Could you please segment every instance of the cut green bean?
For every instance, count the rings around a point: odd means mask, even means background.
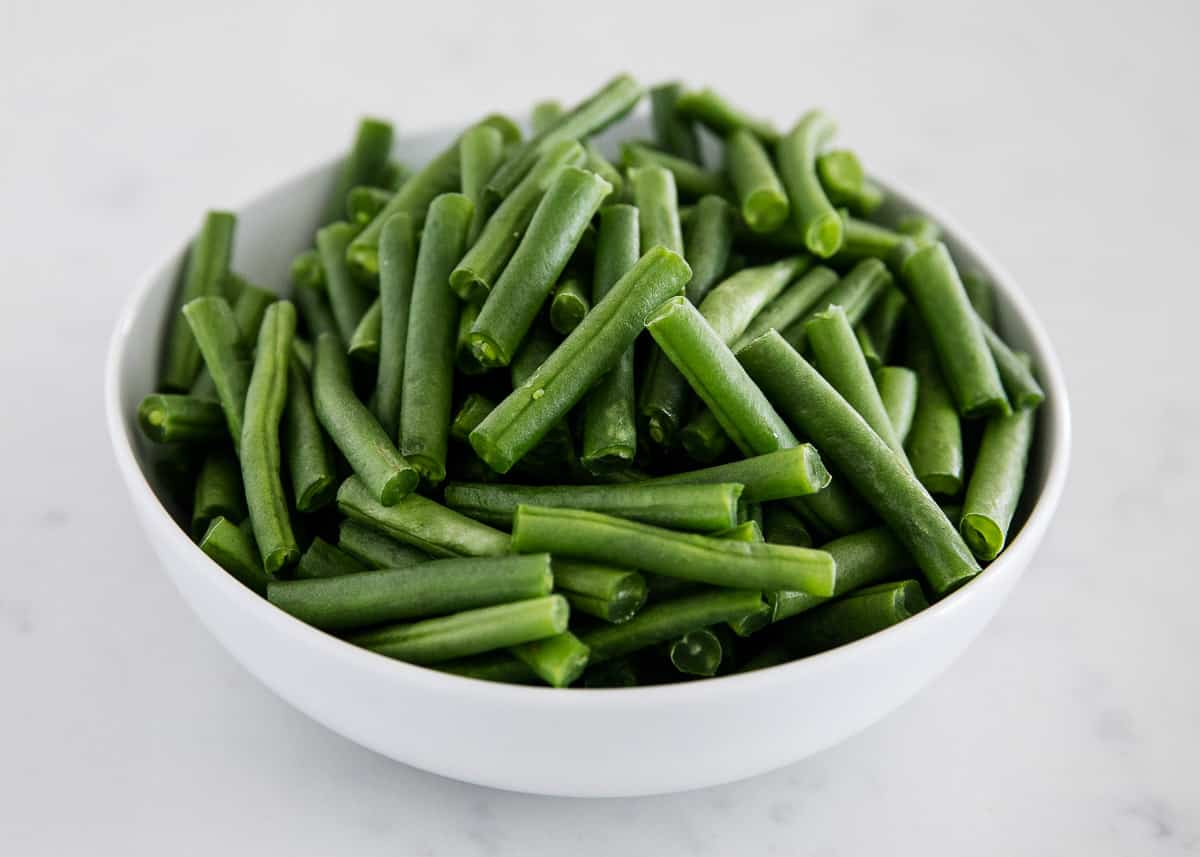
[[[1019,409],[1010,415],[990,418],[985,428],[972,474],[967,486],[960,527],[963,536],[977,557],[983,560],[993,560],[1005,546],[1010,526],[1021,495],[1036,420],[1034,409]]]
[[[236,457],[226,448],[210,450],[206,455],[196,480],[192,506],[191,531],[194,537],[201,538],[214,518],[222,517],[236,524],[245,519],[247,513],[239,466]]]
[[[378,362],[382,324],[382,311],[381,300],[377,297],[372,302],[360,320],[348,343],[347,352],[352,358],[368,364]]]
[[[707,677],[715,675],[721,664],[724,653],[722,643],[716,633],[709,629],[701,628],[684,634],[669,644],[668,656],[673,666],[681,672],[686,674]]]
[[[781,139],[779,133],[771,122],[752,117],[710,89],[681,93],[676,99],[675,108],[677,113],[691,117],[723,137],[738,129],[745,129],[752,132],[768,145],[773,145]]]
[[[969,271],[961,274],[961,280],[969,300],[976,312],[986,325],[994,327],[996,323],[996,315],[994,291],[990,280],[984,275],[976,271]]]
[[[324,270],[319,253],[313,247],[301,252],[294,257],[290,267],[290,278],[292,283],[298,287],[302,286],[322,291],[325,287]]]
[[[265,596],[270,577],[263,570],[256,548],[251,538],[235,524],[224,517],[218,516],[212,520],[199,543],[200,549],[241,583],[259,595]]]
[[[342,162],[332,196],[326,207],[325,222],[336,219],[349,191],[359,185],[375,185],[380,179],[387,165],[393,141],[393,130],[391,124],[383,120],[366,116],[360,121],[352,147]]]
[[[685,294],[692,303],[699,305],[712,288],[726,275],[733,238],[731,206],[721,197],[707,194],[695,204],[693,216],[688,223],[684,240],[685,256],[693,272],[692,279],[687,285]]]
[[[676,253],[684,254],[682,232],[678,214],[678,200],[674,175],[664,167],[653,165],[630,169],[628,173],[634,201],[639,213],[640,244],[643,252],[660,245]]]
[[[485,300],[505,266],[520,243],[547,189],[564,167],[583,165],[586,159],[585,149],[576,141],[568,139],[548,148],[525,178],[500,204],[487,220],[478,236],[451,274],[450,285],[462,300],[480,304]]]
[[[880,584],[814,610],[784,626],[785,644],[793,654],[814,654],[861,639],[911,617],[928,606],[919,583],[913,580],[896,583]]]
[[[499,527],[511,527],[517,507],[523,505],[596,511],[670,528],[704,533],[731,527],[737,524],[738,501],[743,491],[740,484],[667,484],[633,483],[625,485],[563,485],[533,486],[493,483],[449,483],[445,489],[445,504],[475,519]]]
[[[278,299],[278,295],[268,290],[246,283],[232,304],[233,315],[238,328],[240,343],[248,354],[254,347],[262,318],[268,306]]]
[[[380,319],[379,358],[375,389],[371,401],[371,408],[388,438],[398,437],[412,297],[417,254],[417,241],[412,219],[409,214],[401,213],[388,218],[381,228],[378,251],[379,255]]]
[[[820,312],[833,305],[842,307],[850,324],[855,325],[863,318],[883,291],[891,285],[892,277],[885,265],[876,259],[865,259],[857,264],[831,288],[821,296],[813,306],[788,327],[779,331],[789,343],[799,351],[804,351],[807,344],[807,323]]]
[[[201,368],[201,354],[190,328],[180,310],[191,301],[204,296],[216,297],[224,295],[224,284],[228,276],[236,225],[236,216],[230,212],[209,211],[189,251],[180,288],[176,313],[172,315],[168,331],[162,382],[162,389],[179,392],[189,390]]]
[[[919,249],[905,260],[903,275],[916,310],[924,321],[938,357],[939,364],[957,403],[960,413],[967,418],[1010,413],[1010,407],[994,360],[985,340],[979,319],[972,307],[945,245],[939,243]]]
[[[431,558],[426,553],[412,546],[398,542],[361,523],[351,520],[343,520],[340,525],[337,545],[340,550],[357,560],[367,569],[386,568],[403,568],[425,562]]]
[[[843,308],[835,305],[819,313],[806,323],[809,342],[817,368],[834,389],[861,415],[868,425],[896,455],[906,467],[910,467],[901,438],[893,424]]]
[[[613,198],[620,198],[624,189],[624,178],[621,173],[603,154],[598,147],[591,143],[585,143],[586,158],[584,167],[598,175],[612,186],[612,192]]]
[[[294,573],[294,578],[298,580],[307,580],[336,577],[363,572],[365,568],[360,562],[343,552],[320,537],[316,537],[301,556]],[[285,603],[272,602],[289,612]],[[315,622],[310,622],[316,627],[323,627]],[[268,600],[270,600],[270,587],[268,587]]]
[[[768,543],[788,545],[799,547],[812,547],[814,544],[812,536],[808,529],[796,514],[784,504],[773,503],[763,505],[764,521],[764,533]],[[839,579],[842,572],[839,567]]]
[[[473,520],[438,503],[416,494],[410,494],[394,506],[382,506],[358,477],[351,477],[342,484],[337,497],[339,510],[346,516],[402,542],[418,548],[435,557],[443,558],[459,556],[497,556],[509,553],[510,541],[508,534]]]
[[[567,166],[559,174],[542,199],[519,245],[485,301],[470,335],[472,348],[478,360],[485,366],[507,366],[570,258],[590,220],[611,190],[611,186],[593,173]]]
[[[907,299],[901,291],[892,285],[883,289],[859,325],[859,329],[864,329],[870,334],[870,339],[881,362],[886,363],[891,357],[896,339],[906,312]]]
[[[699,140],[695,125],[690,119],[680,114],[676,108],[678,98],[683,92],[682,84],[671,82],[654,87],[650,90],[651,120],[655,140],[659,148],[698,164],[702,161]]]
[[[395,192],[415,174],[412,168],[405,164],[395,160],[389,160],[381,172],[377,180],[379,187],[390,191]]]
[[[582,140],[601,130],[630,111],[644,94],[643,88],[628,75],[620,75],[609,82],[597,92],[561,116],[557,122],[521,146],[500,168],[489,183],[489,190],[500,198],[504,198],[514,191],[539,158],[552,147],[564,140]]]
[[[505,651],[493,651],[476,656],[457,659],[437,664],[435,668],[442,672],[481,680],[514,684],[539,685],[542,681],[536,673],[527,665],[513,656],[510,649]]]
[[[283,417],[282,431],[283,451],[287,466],[296,509],[303,513],[313,512],[331,502],[337,490],[337,472],[329,444],[322,430],[313,401],[309,375],[295,359],[289,361],[289,377],[287,399]]]
[[[675,187],[679,195],[691,198],[701,197],[707,194],[722,194],[727,192],[728,186],[723,175],[703,168],[693,161],[670,154],[636,142],[628,142],[621,145],[621,161],[629,171],[644,168],[657,167],[669,171],[673,177]]]
[[[634,616],[646,602],[648,591],[645,578],[637,572],[602,564],[570,560],[554,557],[553,564],[555,590],[566,597],[574,611],[582,612],[611,623],[625,622]]]
[[[822,548],[834,557],[838,570],[833,598],[885,580],[913,568],[914,564],[908,553],[886,527],[879,527],[840,537],[825,544]],[[808,610],[830,599],[799,592],[782,590],[768,593],[766,597],[771,609],[770,622],[778,622]]]
[[[945,594],[979,573],[979,565],[945,515],[917,479],[844,398],[776,332],[768,332],[739,352],[738,357],[751,376],[799,429],[808,434],[823,453],[894,532],[913,557],[937,593]]]
[[[494,403],[481,394],[471,393],[467,397],[454,417],[450,429],[450,436],[461,441],[466,441],[470,433],[495,407]]]
[[[1007,396],[1014,409],[1035,408],[1045,400],[1045,394],[1033,373],[1027,361],[1009,347],[980,316],[980,325],[985,340],[994,360]]]
[[[614,286],[536,372],[504,400],[469,436],[474,450],[497,472],[504,473],[533,448],[567,413],[632,344],[650,312],[671,294],[678,294],[692,273],[686,263],[676,254],[662,248],[652,248]]]
[[[801,319],[817,306],[822,296],[828,293],[838,281],[838,275],[826,266],[815,266],[799,277],[755,315],[743,332],[730,344],[734,351],[771,329],[783,331]]]
[[[879,395],[894,431],[897,437],[902,443],[906,441],[911,430],[918,397],[918,381],[916,373],[909,368],[896,366],[883,366],[875,371],[874,376]]]
[[[964,469],[964,451],[960,419],[952,397],[945,383],[930,341],[921,324],[910,324],[908,362],[917,375],[917,400],[911,428],[906,441],[906,450],[915,475],[930,493],[954,497],[962,489]]]
[[[816,162],[819,151],[831,138],[835,131],[835,124],[824,112],[814,110],[804,115],[787,135],[778,142],[777,155],[781,177],[786,188],[790,206],[792,223],[809,251],[824,259],[834,255],[843,244],[843,220],[827,198],[817,173]]]
[[[184,306],[182,311],[214,385],[236,451],[240,445],[246,394],[249,383],[251,365],[239,325],[229,304],[224,297],[209,296],[198,298]]]
[[[461,305],[456,334],[455,355],[455,366],[459,373],[466,375],[481,375],[488,369],[480,364],[470,347],[469,337],[480,309],[478,304],[465,302]]]
[[[360,321],[372,302],[370,292],[354,280],[346,263],[346,250],[358,232],[357,226],[342,222],[336,222],[317,231],[317,245],[322,261],[329,304],[336,322],[339,335],[344,343],[350,342]]]
[[[534,672],[545,682],[555,688],[568,687],[581,677],[588,664],[590,650],[572,632],[566,631],[561,634],[512,647],[510,653]]]
[[[525,339],[510,364],[510,379],[514,388],[524,383],[553,352],[560,340],[546,325],[537,325]]]
[[[404,624],[387,626],[358,633],[346,639],[353,644],[393,658],[418,664],[431,664],[513,646],[561,634],[566,630],[569,616],[569,605],[560,595],[542,597],[470,610],[448,616]]]
[[[307,332],[313,340],[324,334],[330,334],[341,340],[340,330],[326,296],[322,290],[316,287],[296,283],[292,291],[292,295]]]
[[[383,210],[394,195],[394,192],[379,187],[365,186],[357,186],[350,189],[345,198],[345,213],[347,221],[360,227],[364,226],[372,220]]]
[[[809,444],[802,444],[725,464],[698,470],[687,471],[647,480],[648,484],[678,484],[739,483],[744,486],[742,499],[751,502],[765,502],[803,496],[816,493],[830,484],[830,476],[815,448]]]
[[[693,460],[702,464],[708,464],[722,457],[728,448],[729,440],[713,411],[702,405],[693,417],[679,433],[680,442],[688,456]]]
[[[472,203],[460,194],[445,194],[434,200],[430,207],[416,261],[406,348],[399,427],[399,449],[426,481],[437,484],[445,478],[452,403],[458,309],[457,297],[447,286],[449,275],[457,259],[461,257],[472,212]]]
[[[595,689],[636,687],[639,683],[638,675],[631,661],[627,658],[617,658],[600,664],[590,665],[582,677],[581,683],[583,687]]]
[[[831,594],[836,570],[831,558],[821,551],[762,543],[733,541],[688,533],[682,533],[584,510],[520,506],[515,514],[511,546],[518,552],[548,551],[557,556],[609,563],[712,585],[760,589],[799,589],[820,594]]]
[[[561,103],[556,100],[549,99],[534,103],[531,112],[531,127],[534,134],[542,134],[554,125],[561,117],[565,111]]]
[[[552,327],[559,333],[565,336],[580,324],[590,309],[590,303],[584,291],[583,284],[578,276],[571,275],[563,278],[554,291],[550,304],[549,319]]]
[[[700,313],[723,343],[730,345],[740,338],[754,319],[779,296],[791,282],[805,273],[812,266],[812,258],[805,256],[791,256],[767,265],[745,268],[734,274],[711,290],[698,307]]]
[[[550,595],[553,582],[550,558],[546,553],[520,556],[459,558],[435,560],[400,569],[384,569],[302,580],[273,582],[268,588],[267,596],[271,603],[314,627],[334,631],[351,630],[384,623],[441,615]]]
[[[632,346],[623,351],[610,371],[602,376],[586,397],[582,439],[581,464],[592,473],[605,472],[632,463],[637,449],[635,378],[635,354]],[[609,205],[601,209],[592,287],[592,301],[598,304],[612,288],[637,262],[639,255],[638,210],[632,205]]]
[[[227,436],[228,432],[225,416],[220,404],[210,399],[174,394],[152,394],[143,398],[138,409],[138,423],[146,437],[157,443],[186,442],[212,442]]]
[[[395,214],[404,213],[409,215],[415,228],[420,228],[434,199],[442,194],[458,192],[461,187],[460,136],[446,149],[436,156],[404,183],[384,208],[353,240],[346,249],[346,261],[349,268],[360,282],[369,283],[376,278],[379,268],[378,247],[384,222]],[[519,139],[519,129],[506,117],[492,114],[477,124],[493,127],[500,132],[506,143]]]
[[[410,461],[398,451],[377,420],[355,394],[352,386],[348,361],[335,339],[324,334],[317,343],[313,382],[313,398],[317,416],[322,426],[375,499],[385,506],[392,506],[416,488],[419,473]]]
[[[580,638],[591,650],[591,663],[599,663],[633,653],[649,647],[676,639],[689,632],[734,620],[761,610],[763,605],[760,593],[743,589],[720,589],[699,592],[648,606],[624,624],[599,626],[580,633]]]
[[[753,232],[772,232],[786,221],[790,212],[788,196],[765,148],[757,136],[744,129],[732,131],[725,141],[726,163],[736,191],[742,218]]]
[[[477,125],[463,134],[460,146],[461,193],[470,200],[474,208],[467,234],[467,247],[476,240],[490,211],[485,195],[487,183],[504,158],[504,138],[498,129],[487,125]]]
[[[939,226],[932,220],[922,215],[910,215],[898,220],[896,227],[897,231],[908,236],[921,243],[931,243],[941,240],[942,232]]]
[[[870,335],[865,329],[861,322],[853,330],[856,340],[869,369],[873,373],[882,366],[883,362],[876,350],[872,339]]]
[[[296,322],[295,308],[289,301],[278,301],[268,308],[260,328],[255,360],[245,401],[245,409],[240,446],[240,459],[250,521],[265,571],[271,576],[296,561],[300,554],[290,521],[288,505],[281,478],[280,426],[287,398],[289,360]]]
[[[835,205],[849,205],[861,195],[866,175],[861,163],[855,153],[849,150],[832,150],[820,154],[816,160],[817,174],[823,188],[830,201]]]

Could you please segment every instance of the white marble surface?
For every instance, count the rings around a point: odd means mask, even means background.
[[[0,2],[0,380],[6,393],[0,445],[6,452],[0,510],[0,852],[16,855],[408,854],[1124,854],[1144,856],[1200,852],[1200,685],[1195,516],[1200,500],[1196,245],[1200,123],[1194,111],[1200,10],[1195,2],[974,4],[690,4],[670,11],[650,3],[425,5],[274,2],[229,4],[97,4]],[[844,135],[877,170],[921,190],[965,222],[1020,278],[1059,344],[1075,397],[1076,457],[1066,500],[1038,561],[994,624],[949,672],[891,718],[819,757],[752,781],[674,797],[588,802],[504,794],[436,778],[375,756],[317,726],[260,688],[205,634],[158,570],[119,485],[101,420],[101,358],[114,313],[139,273],[211,206],[230,205],[343,145],[356,115],[375,110],[412,129],[551,95],[578,98],[617,66],[650,80],[673,76],[714,84],[751,108],[786,119],[817,101],[840,117]]]

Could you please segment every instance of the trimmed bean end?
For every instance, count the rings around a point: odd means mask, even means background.
[[[306,513],[311,512],[323,507],[332,501],[336,494],[337,481],[329,477],[322,476],[315,480],[302,491],[298,495],[296,499],[296,507],[298,511]]]
[[[424,475],[432,481],[440,482],[446,476],[443,469],[439,478],[435,480],[425,470],[418,461],[419,456],[409,456],[413,468],[396,471],[385,484],[381,493],[380,502],[383,506],[394,506],[415,490],[419,481],[420,475]]]
[[[1003,549],[1005,541],[1005,534],[997,524],[989,517],[979,514],[968,514],[962,517],[960,525],[960,532],[970,548],[977,558],[987,561],[993,560]]]
[[[742,208],[742,215],[748,227],[755,233],[770,233],[782,225],[788,216],[790,208],[787,198],[774,190],[764,189],[753,192],[745,201]]]
[[[839,250],[843,242],[843,222],[838,213],[834,212],[820,216],[808,226],[804,238],[806,247],[813,253],[822,258],[830,258]]]

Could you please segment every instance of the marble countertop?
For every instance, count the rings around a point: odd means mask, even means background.
[[[832,3],[807,12],[798,5],[687,3],[687,11],[611,0],[582,11],[558,4],[349,8],[345,3],[249,2],[222,16],[213,4],[7,3],[0,12],[1,380],[5,395],[0,594],[0,847],[10,855],[279,853],[291,855],[660,854],[1184,854],[1200,852],[1200,687],[1196,552],[1190,540],[1200,502],[1196,242],[1200,123],[1194,110],[1200,6],[1183,2],[1117,3],[1099,12],[1080,2],[973,4]],[[363,111],[393,116],[401,128],[424,128],[497,107],[517,112],[539,97],[579,98],[617,66],[648,80],[677,77],[715,85],[752,109],[785,120],[817,102],[839,117],[843,136],[874,169],[919,190],[966,224],[1021,281],[1057,342],[1072,388],[1076,430],[1073,474],[1057,522],[1013,599],[960,661],[899,712],[850,741],[794,766],[746,782],[686,794],[634,800],[579,801],[501,793],[441,779],[377,757],[307,720],[245,674],[199,625],[158,568],[119,483],[102,423],[101,363],[112,320],[139,273],[195,226],[204,208],[231,205],[341,147]]]

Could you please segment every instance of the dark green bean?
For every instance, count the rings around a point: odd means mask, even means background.
[[[837,305],[842,307],[850,324],[855,325],[864,317],[881,293],[892,284],[892,276],[884,265],[877,259],[865,259],[857,264],[831,288],[817,300],[813,306],[787,328],[780,331],[789,344],[799,351],[804,351],[807,344],[807,322],[829,306]]]
[[[743,220],[754,232],[770,232],[781,226],[787,219],[790,211],[788,196],[764,146],[754,134],[744,129],[732,131],[725,141],[726,163],[736,191]]]
[[[813,654],[852,642],[884,629],[914,615],[928,606],[920,586],[915,580],[896,583],[880,584],[814,610],[784,626],[783,632],[785,644],[793,653]]]
[[[1045,394],[1026,361],[1009,347],[980,316],[980,326],[986,343],[992,355],[1007,396],[1015,409],[1036,408],[1045,400]]]
[[[569,686],[579,679],[587,667],[590,650],[572,632],[566,631],[557,635],[515,646],[509,650],[514,657],[532,670],[545,682],[555,688],[561,688]]]
[[[270,577],[263,571],[256,547],[251,538],[236,525],[224,517],[218,516],[212,520],[199,543],[201,550],[242,584],[261,596],[265,596]]]
[[[357,186],[350,189],[345,198],[345,214],[348,222],[363,228],[368,223],[384,209],[395,193],[380,187],[364,186]]]
[[[705,169],[693,161],[664,152],[636,142],[628,142],[621,145],[621,161],[628,170],[656,167],[669,171],[672,175],[679,195],[691,198],[701,197],[707,194],[722,194],[728,192],[728,185],[725,178],[722,174]]]
[[[388,162],[393,140],[393,130],[391,124],[381,119],[366,117],[360,121],[352,147],[342,162],[333,194],[326,207],[325,222],[336,219],[349,191],[359,185],[373,185],[378,182]]]
[[[138,409],[138,422],[145,436],[156,443],[185,442],[209,442],[219,440],[229,434],[223,410],[216,401],[186,395],[164,394],[152,394],[143,398]]]
[[[783,331],[801,319],[817,306],[823,295],[828,294],[838,281],[837,273],[826,267],[816,266],[804,273],[755,315],[742,334],[737,337],[731,345],[734,351],[771,329]]]
[[[308,580],[335,577],[363,572],[365,568],[361,563],[317,536],[301,556],[295,570],[294,577],[298,580]],[[291,613],[284,604],[276,604]],[[323,627],[315,622],[309,622],[316,627]],[[268,587],[268,600],[270,600],[270,587]]]
[[[494,403],[481,394],[471,393],[466,398],[452,421],[450,429],[450,436],[458,440],[466,441],[470,433],[495,407]]]
[[[460,145],[461,193],[470,200],[474,208],[467,234],[467,246],[474,242],[488,216],[490,208],[485,197],[487,183],[504,159],[504,138],[498,129],[487,125],[477,125],[463,134]]]
[[[867,331],[877,354],[882,362],[886,362],[890,359],[897,333],[901,328],[901,323],[904,319],[907,306],[907,299],[899,289],[892,286],[884,289],[860,323],[859,328]]]
[[[650,89],[651,119],[655,140],[659,148],[696,163],[701,163],[701,153],[699,139],[694,123],[676,110],[676,103],[683,90],[682,85],[676,82],[670,82]]]
[[[813,264],[810,256],[791,256],[767,265],[745,268],[734,274],[711,290],[698,307],[700,313],[723,343],[730,346],[741,337],[754,319],[779,296],[794,279],[803,275]]]
[[[648,591],[644,577],[637,572],[607,565],[556,558],[553,561],[555,591],[564,595],[574,611],[585,613],[611,623],[622,623],[632,618],[645,603]]]
[[[910,215],[900,219],[897,223],[896,230],[901,233],[909,236],[920,243],[931,243],[941,240],[942,232],[939,226],[932,220],[922,215]]]
[[[678,214],[678,198],[673,174],[664,167],[652,165],[628,170],[634,201],[639,213],[640,244],[643,252],[660,245],[676,253],[684,254],[682,232]]]
[[[391,217],[382,225],[379,242],[380,304],[381,308],[379,351],[379,363],[371,409],[389,438],[398,437],[411,306],[417,254],[417,241],[411,215],[402,213]]]
[[[977,557],[983,560],[993,560],[1005,546],[1009,528],[1022,492],[1029,453],[1035,428],[1035,411],[1027,408],[1018,410],[1010,415],[990,418],[985,428],[972,474],[968,482],[960,527],[963,536]]]
[[[303,251],[293,258],[290,268],[290,277],[292,284],[298,287],[302,286],[318,290],[323,290],[325,286],[324,275],[324,269],[318,252],[311,248]]]
[[[579,324],[590,309],[590,302],[585,294],[582,281],[575,275],[570,275],[563,278],[555,289],[550,303],[549,318],[551,326],[560,334],[567,335]]]
[[[792,223],[809,251],[822,258],[829,258],[839,250],[843,241],[843,221],[827,197],[817,174],[816,162],[819,151],[831,138],[835,131],[834,122],[824,113],[814,110],[804,115],[787,135],[778,142],[777,155],[781,176],[789,199]]]
[[[692,303],[699,305],[712,288],[726,275],[733,238],[733,213],[728,202],[719,196],[707,195],[700,199],[694,207],[694,213],[687,226],[684,240],[685,256],[694,273],[684,293]]]
[[[515,658],[510,649],[506,651],[494,651],[476,656],[457,659],[437,664],[435,668],[440,671],[469,678],[498,682],[529,685],[539,684],[541,680],[530,667]]]
[[[603,154],[598,147],[591,143],[586,143],[584,147],[586,153],[585,168],[597,174],[611,185],[613,198],[621,198],[624,188],[624,179],[621,173]]]
[[[776,503],[763,505],[764,521],[764,533],[768,542],[774,544],[792,545],[798,547],[812,547],[814,543],[811,533],[795,513],[787,505]],[[841,572],[840,566],[838,575],[840,579]]]
[[[331,502],[337,490],[337,474],[329,443],[322,431],[313,401],[309,375],[295,359],[289,361],[289,383],[282,427],[283,450],[287,465],[296,509],[301,512],[312,512]]]
[[[914,371],[906,367],[890,366],[882,366],[873,373],[878,392],[896,436],[903,444],[910,433],[915,412],[918,394],[918,378]]]
[[[378,359],[382,324],[382,312],[381,301],[378,297],[373,300],[360,320],[348,344],[347,353],[353,358],[367,364],[376,363]]]
[[[710,89],[681,93],[676,99],[675,106],[677,113],[691,117],[723,137],[735,130],[744,128],[755,134],[766,144],[773,145],[781,139],[779,133],[770,121],[753,118]]]
[[[939,495],[956,496],[963,485],[964,457],[963,440],[959,416],[950,393],[943,379],[933,347],[922,324],[914,323],[909,325],[908,362],[917,375],[917,399],[912,425],[906,443],[906,450],[915,474],[928,491]]]
[[[317,245],[322,261],[329,304],[336,322],[339,335],[344,343],[350,343],[358,324],[372,302],[370,292],[354,280],[346,263],[346,250],[358,232],[357,226],[342,222],[336,222],[317,231]],[[315,336],[317,331],[309,331]]]
[[[486,372],[487,368],[481,365],[471,349],[469,337],[480,309],[480,305],[465,301],[461,306],[457,327],[455,346],[455,367],[460,374],[469,375],[480,375]]]
[[[343,520],[339,527],[338,548],[360,562],[367,568],[402,568],[425,562],[431,558],[426,553],[412,546],[400,543],[359,522],[352,520]]]
[[[722,642],[711,629],[703,628],[687,632],[669,644],[668,657],[674,667],[685,674],[707,677],[715,675],[722,661],[723,655]]]
[[[291,291],[308,335],[314,340],[323,334],[330,334],[341,340],[340,330],[325,294],[317,287],[296,283]]]
[[[240,342],[247,354],[254,348],[262,318],[268,306],[279,298],[274,292],[246,283],[232,304],[233,313],[240,335]]]
[[[702,464],[708,464],[722,457],[728,448],[729,440],[713,412],[702,403],[693,417],[683,428],[679,434],[681,445],[692,460]]]
[[[250,377],[250,362],[239,325],[229,304],[224,297],[206,296],[189,302],[182,311],[211,378],[224,414],[235,451],[240,447],[246,394]]]
[[[228,449],[218,448],[207,452],[196,480],[192,506],[191,531],[195,538],[201,538],[214,518],[222,517],[236,524],[245,519],[247,513],[238,460]]]

